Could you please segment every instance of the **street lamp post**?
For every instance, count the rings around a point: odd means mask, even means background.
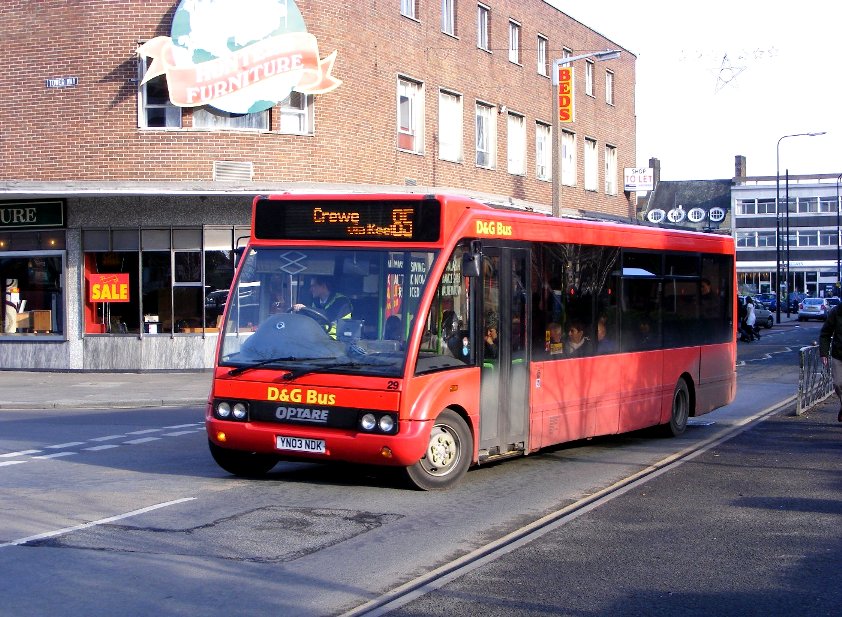
[[[776,254],[776,280],[778,299],[776,310],[776,322],[780,324],[780,307],[781,303],[780,298],[781,260],[780,249],[780,189],[780,145],[782,140],[789,137],[810,136],[810,137],[823,135],[827,133],[823,131],[821,132],[814,132],[785,135],[779,138],[777,143],[776,158]],[[789,293],[789,289],[787,287],[785,298],[789,308],[789,302],[788,297]],[[788,236],[786,241],[789,242]]]
[[[842,294],[842,257],[840,257],[840,247],[840,234],[840,180],[842,180],[842,172],[836,177],[836,205],[835,203],[836,217],[837,245],[836,249],[837,265],[836,271],[837,277],[835,288],[835,295],[839,295]]]
[[[560,109],[558,88],[560,81],[559,74],[560,68],[577,60],[592,58],[595,62],[616,59],[621,55],[621,50],[608,50],[600,52],[594,52],[553,60],[552,79],[553,120],[552,124],[554,133],[553,142],[552,216],[559,217],[561,212],[561,171],[562,167],[561,146],[561,122],[559,116]],[[575,96],[572,91],[569,96]]]

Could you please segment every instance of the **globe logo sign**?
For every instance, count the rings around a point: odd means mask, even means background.
[[[174,14],[170,37],[156,37],[138,48],[137,55],[153,59],[142,83],[166,74],[171,103],[181,107],[209,106],[234,114],[256,113],[270,108],[288,97],[293,90],[306,94],[322,94],[337,88],[342,82],[331,75],[337,51],[321,60],[315,37],[307,31],[301,14],[294,0],[251,0],[247,3],[236,0],[181,0]]]

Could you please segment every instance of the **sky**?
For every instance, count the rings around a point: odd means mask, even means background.
[[[645,0],[636,3],[617,0],[544,0],[636,56],[636,91],[637,143],[636,166],[647,167],[650,157],[661,160],[661,180],[724,179],[734,177],[735,155],[746,156],[748,176],[774,176],[780,163],[780,174],[842,173],[842,75],[839,58],[842,53],[842,3],[837,0],[802,0],[796,3],[779,0],[708,0],[699,3],[686,0]],[[790,134],[826,131],[822,136],[780,138]]]

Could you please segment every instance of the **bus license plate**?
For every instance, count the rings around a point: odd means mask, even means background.
[[[318,453],[324,454],[326,451],[325,440],[283,436],[276,436],[276,449],[282,450],[303,452]]]

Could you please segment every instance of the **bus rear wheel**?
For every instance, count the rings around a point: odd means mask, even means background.
[[[684,378],[678,380],[673,394],[670,421],[662,426],[664,436],[679,436],[686,430],[690,412],[690,398],[689,389]]]
[[[212,457],[219,467],[235,476],[247,478],[255,478],[262,477],[276,465],[279,459],[275,456],[253,452],[247,452],[222,448],[209,441],[209,446]]]
[[[454,411],[446,409],[436,419],[432,428],[425,453],[417,463],[406,468],[406,473],[410,483],[419,489],[428,491],[448,489],[458,482],[465,474],[471,462],[472,442],[470,431],[465,421]]]

